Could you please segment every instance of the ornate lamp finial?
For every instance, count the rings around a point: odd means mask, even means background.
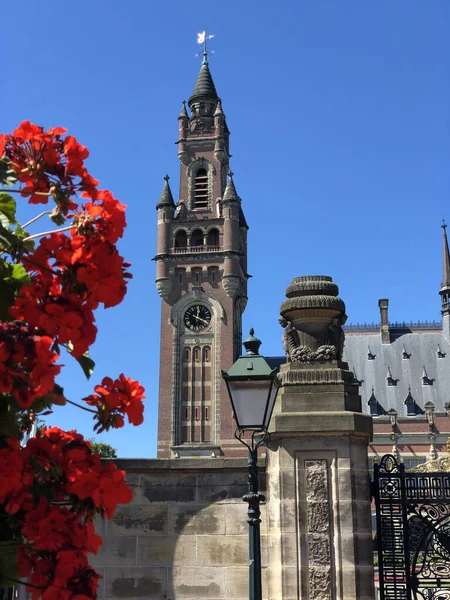
[[[258,338],[254,337],[254,330],[252,327],[249,332],[250,337],[245,340],[243,344],[247,352],[246,355],[249,356],[254,355],[258,355],[260,346],[262,342]]]

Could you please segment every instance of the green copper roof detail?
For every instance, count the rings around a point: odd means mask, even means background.
[[[164,178],[165,182],[157,205],[156,206],[157,209],[164,207],[171,207],[175,208],[175,205],[172,193],[170,188],[169,181],[170,178],[167,174]]]

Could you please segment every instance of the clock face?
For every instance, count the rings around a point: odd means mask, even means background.
[[[209,309],[203,305],[197,304],[188,308],[185,313],[184,317],[184,321],[185,325],[189,330],[197,332],[202,330],[208,326],[211,320],[211,314]]]

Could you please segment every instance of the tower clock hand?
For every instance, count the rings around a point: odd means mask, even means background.
[[[196,321],[200,321],[206,324],[208,324],[208,321],[201,318],[202,317],[196,316],[194,317],[198,320]]]

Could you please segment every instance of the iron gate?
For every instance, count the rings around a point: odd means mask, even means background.
[[[406,472],[403,464],[397,462],[393,455],[385,455],[379,464],[374,465],[373,495],[376,505],[377,543],[379,567],[380,600],[450,600],[450,473],[440,472],[420,473]]]

